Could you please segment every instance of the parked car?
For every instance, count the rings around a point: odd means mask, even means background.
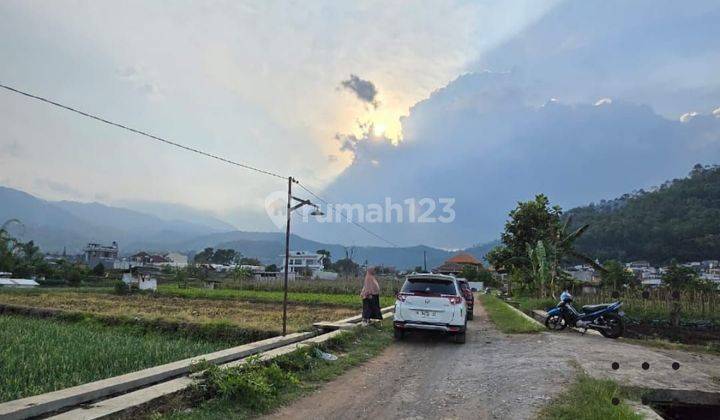
[[[456,278],[451,276],[436,274],[412,274],[407,277],[397,297],[394,316],[394,335],[396,339],[402,339],[406,332],[413,330],[423,330],[438,331],[450,334],[456,343],[464,343],[466,339],[467,313],[466,300]]]
[[[472,320],[474,316],[474,311],[473,313],[474,305],[474,296],[469,283],[466,279],[462,278],[457,278],[458,285],[460,286],[463,295],[466,301],[467,313],[467,319]]]

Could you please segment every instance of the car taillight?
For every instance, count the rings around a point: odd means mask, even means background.
[[[408,296],[412,296],[414,294],[410,293],[398,293],[396,296],[399,301],[404,302]]]
[[[458,296],[447,296],[451,304],[454,305],[462,303],[463,299],[462,297]]]

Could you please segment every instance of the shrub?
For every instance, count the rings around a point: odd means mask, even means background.
[[[256,359],[253,359],[241,367],[225,369],[212,365],[206,372],[205,390],[212,395],[232,400],[242,406],[252,410],[259,411],[267,410],[282,391],[297,386],[300,382],[294,374],[285,371],[275,363],[264,365]]]

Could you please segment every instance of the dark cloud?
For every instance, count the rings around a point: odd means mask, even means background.
[[[374,137],[370,134],[337,136],[341,149],[354,155],[353,163],[324,190],[325,196],[337,202],[362,203],[383,203],[388,196],[396,204],[408,199],[455,197],[456,221],[451,224],[391,224],[375,225],[376,230],[396,242],[407,244],[421,243],[452,248],[494,239],[499,235],[508,212],[520,200],[526,200],[541,192],[548,194],[552,201],[566,208],[615,197],[634,190],[660,184],[666,180],[686,175],[695,163],[720,163],[720,118],[711,115],[712,108],[683,122],[661,116],[648,106],[626,102],[616,98],[596,104],[601,97],[582,105],[547,100],[543,105],[529,104],[512,74],[481,73],[462,76],[414,106],[403,121],[404,139],[397,147],[390,140]],[[343,228],[325,224],[312,232],[315,238],[325,241],[338,241],[349,235]]]
[[[351,74],[350,78],[341,82],[342,87],[353,92],[356,96],[360,100],[371,105],[376,108],[380,105],[376,98],[378,93],[377,89],[373,82],[359,78],[357,75]]]

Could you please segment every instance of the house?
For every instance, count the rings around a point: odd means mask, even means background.
[[[188,263],[188,256],[178,253],[157,254],[153,254],[142,251],[129,257],[130,263],[136,265],[160,267],[167,266],[179,268],[187,267]]]
[[[289,251],[288,270],[288,274],[308,274],[312,277],[315,277],[315,274],[323,269],[323,264],[325,256],[321,254],[305,251]],[[281,267],[283,267],[282,272],[284,272],[284,261],[285,255],[282,255]]]
[[[106,269],[110,269],[114,268],[115,263],[118,259],[119,249],[117,242],[113,242],[110,246],[103,245],[95,243],[88,243],[84,251],[84,262],[88,267],[93,268],[100,264],[102,264]]]
[[[442,274],[455,275],[459,275],[462,271],[464,267],[470,267],[476,270],[482,269],[483,267],[482,263],[472,255],[466,252],[460,252],[446,261],[440,266],[434,269],[433,272]]]
[[[133,267],[127,272],[123,274],[122,281],[129,286],[135,286],[141,290],[157,290],[157,280],[151,276],[158,271],[156,268],[148,267]]]

